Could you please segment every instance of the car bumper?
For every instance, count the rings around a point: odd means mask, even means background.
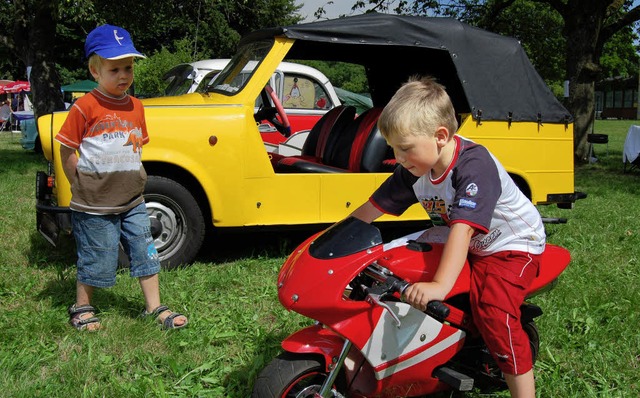
[[[587,194],[582,192],[573,192],[575,193],[557,194],[549,194],[547,197],[547,204],[555,203],[559,208],[568,209],[572,209],[574,203],[578,200],[587,198]]]

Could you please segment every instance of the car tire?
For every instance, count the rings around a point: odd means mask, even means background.
[[[205,222],[199,205],[190,192],[182,185],[175,181],[168,178],[157,176],[148,176],[144,194],[147,210],[151,223],[151,227],[161,264],[164,269],[172,269],[182,265],[191,263],[199,252],[205,236]]]

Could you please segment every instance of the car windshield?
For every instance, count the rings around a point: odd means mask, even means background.
[[[205,93],[211,91],[210,87],[212,88],[215,77],[220,73],[220,70],[213,70],[205,75],[205,76],[201,81],[195,91],[199,93]]]
[[[169,96],[175,96],[185,94],[188,92],[196,76],[196,72],[192,66],[188,64],[183,64],[175,67],[168,71],[163,77],[166,84],[164,95]]]
[[[233,95],[241,90],[253,74],[258,65],[266,55],[273,45],[273,39],[251,43],[240,49],[238,53],[234,56],[226,67],[216,76],[206,90],[228,95]]]

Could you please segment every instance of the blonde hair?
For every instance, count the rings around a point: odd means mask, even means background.
[[[378,126],[384,138],[388,140],[390,136],[425,135],[432,136],[438,128],[442,126],[448,129],[450,138],[457,130],[458,124],[454,107],[444,87],[432,77],[423,77],[413,76],[395,93],[380,115],[378,122]]]
[[[94,53],[89,57],[88,61],[88,65],[90,69],[92,68],[96,70],[100,69],[102,65],[103,58],[98,55],[99,54]]]

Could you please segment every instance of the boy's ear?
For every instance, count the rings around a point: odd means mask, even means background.
[[[94,78],[96,81],[99,76],[99,74],[98,72],[94,66],[90,65],[89,68],[89,70],[91,74]]]
[[[436,130],[435,135],[436,139],[439,146],[443,146],[448,142],[450,138],[450,134],[449,130],[445,127],[441,126]]]

